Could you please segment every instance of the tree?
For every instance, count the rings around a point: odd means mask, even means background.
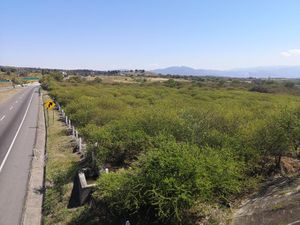
[[[14,76],[11,80],[14,85],[18,85],[23,83],[23,81],[18,77]]]
[[[299,121],[293,112],[287,110],[283,110],[277,115],[273,116],[268,120],[266,124],[259,129],[256,135],[256,148],[262,151],[265,155],[274,156],[275,158],[275,168],[280,170],[281,158],[292,150],[298,149],[299,145]]]
[[[295,87],[295,83],[290,81],[285,83],[284,82],[284,86],[288,88],[294,88]]]
[[[97,77],[92,81],[95,83],[102,83],[102,79],[98,77]]]
[[[62,81],[63,79],[64,78],[62,73],[58,72],[53,72],[49,74],[51,75],[50,76],[55,80],[58,81]]]
[[[167,87],[175,88],[176,87],[180,84],[179,83],[173,79],[168,79],[168,80],[164,82]]]

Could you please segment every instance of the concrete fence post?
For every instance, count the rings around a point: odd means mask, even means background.
[[[95,165],[95,154],[94,150],[90,153],[92,153],[91,157],[92,159],[92,165]]]
[[[68,125],[68,117],[66,115],[65,120],[66,125]]]
[[[75,130],[75,134],[76,142],[78,142],[78,132],[79,131]]]
[[[71,129],[72,129],[72,126],[70,118],[68,121],[68,128]]]
[[[98,146],[98,142],[95,142],[94,145],[94,149],[93,147],[91,158],[92,156],[92,162],[94,166],[96,163],[95,153]]]
[[[79,149],[79,152],[82,152],[82,139],[83,138],[79,137],[79,141],[78,145]]]

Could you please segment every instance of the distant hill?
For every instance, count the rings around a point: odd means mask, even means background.
[[[269,77],[278,78],[300,78],[300,66],[286,66],[266,67],[244,68],[239,69],[225,70],[216,70],[196,69],[192,68],[183,66],[175,66],[173,67],[168,67],[168,68],[152,70],[152,72],[165,75],[169,74],[174,75],[181,75],[204,76],[216,76],[239,77],[250,77],[265,78]]]
[[[211,75],[216,76],[216,74],[221,75],[222,71],[214,70],[196,69],[190,67],[182,66],[175,66],[173,67],[168,67],[168,68],[152,70],[152,72],[165,75],[169,74],[174,75],[185,75],[202,76]]]

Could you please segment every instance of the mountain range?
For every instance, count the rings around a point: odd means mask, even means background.
[[[246,77],[267,78],[269,77],[274,78],[300,78],[300,66],[280,66],[260,67],[246,68],[226,70],[219,70],[199,69],[195,69],[190,67],[182,66],[174,66],[170,67],[161,69],[157,69],[150,71],[152,72],[165,75],[169,74],[174,75],[181,75],[186,76],[184,75],[201,76],[212,76],[235,77]]]

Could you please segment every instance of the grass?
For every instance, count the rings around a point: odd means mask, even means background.
[[[54,121],[52,115],[53,111],[49,111],[49,122],[47,130],[47,152],[46,177],[46,182],[47,186],[43,210],[44,220],[44,224],[57,224],[61,225],[70,224],[72,220],[80,214],[85,207],[81,207],[76,209],[68,209],[67,207],[71,194],[73,183],[72,177],[73,178],[78,166],[79,156],[71,152],[73,151],[70,141],[70,137],[65,134],[66,127],[63,123],[59,121],[58,112],[54,110]]]
[[[272,211],[277,211],[282,209],[285,207],[281,204],[277,204],[272,206]]]

